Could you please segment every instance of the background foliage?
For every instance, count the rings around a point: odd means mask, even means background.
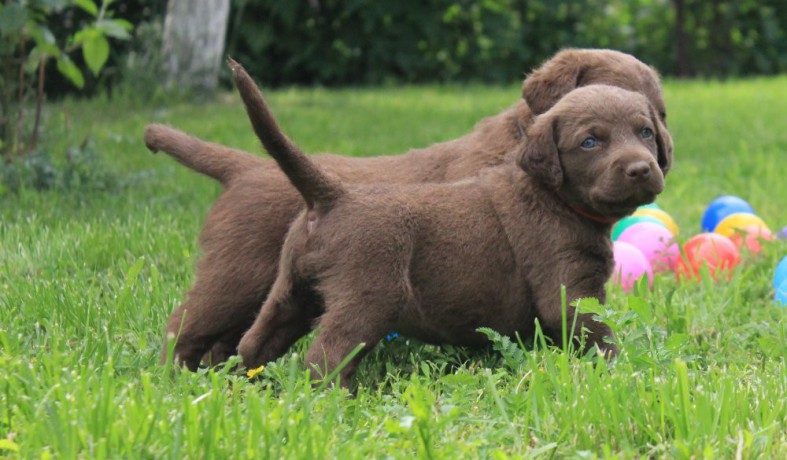
[[[83,57],[78,54],[73,56],[73,64],[79,68],[84,76],[84,86],[79,93],[92,95],[103,90],[113,91],[121,82],[136,87],[142,73],[128,67],[139,66],[140,53],[145,54],[144,60],[158,59],[160,43],[150,38],[160,39],[160,31],[166,11],[166,0],[123,0],[110,2],[115,17],[122,18],[134,25],[130,40],[118,40],[110,37],[111,52],[100,74],[96,76],[89,72]],[[55,37],[71,37],[93,19],[89,12],[76,6],[76,0],[15,0],[11,2],[32,5],[39,3],[47,5],[56,4],[57,8],[50,7],[46,17],[46,25]],[[53,66],[46,68],[47,96],[54,97],[76,92],[77,88]],[[158,74],[153,66],[147,66],[146,73],[153,75]]]
[[[778,73],[787,71],[787,3],[782,0],[725,0],[712,2],[700,0],[407,0],[388,2],[369,0],[232,0],[226,52],[242,62],[264,85],[343,85],[463,81],[511,83],[564,46],[613,48],[634,54],[666,75],[720,77]],[[86,74],[85,91],[89,95],[100,89],[119,90],[147,97],[157,85],[161,29],[166,11],[166,0],[126,0],[115,4],[117,15],[135,24],[133,40],[113,44],[113,51],[99,79]],[[71,32],[89,17],[81,9],[69,9],[49,24],[56,36]],[[49,96],[75,90],[53,67],[47,76]],[[679,25],[676,12],[679,5],[683,12]],[[74,62],[84,69],[80,58]]]
[[[460,81],[509,82],[538,65],[558,49],[566,46],[613,48],[632,53],[670,76],[725,76],[775,73],[787,70],[787,1],[732,0],[711,2],[699,0],[574,0],[557,2],[546,0],[441,0],[382,2],[371,0],[316,0],[283,2],[272,0],[234,0],[228,39],[228,52],[245,64],[252,74],[267,84],[317,84],[334,85],[390,82]]]

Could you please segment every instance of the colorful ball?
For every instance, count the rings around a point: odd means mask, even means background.
[[[656,218],[651,216],[644,216],[629,216],[622,219],[615,224],[612,229],[611,240],[616,241],[621,233],[627,228],[638,223],[645,222],[649,222],[657,224],[664,226],[663,222]]]
[[[631,244],[622,242],[613,242],[613,249],[615,268],[613,274],[613,279],[616,283],[621,284],[625,292],[630,291],[638,279],[645,275],[648,277],[648,286],[652,287],[653,273],[650,264],[641,251]]]
[[[673,236],[677,236],[679,232],[679,228],[673,219],[669,214],[664,211],[660,209],[638,209],[632,216],[649,216],[654,217],[662,222],[667,229],[671,232]]]
[[[654,202],[655,203],[645,204],[647,205],[642,205],[637,208],[638,210],[643,209],[661,209],[659,205],[658,205]]]
[[[764,221],[759,217],[750,213],[735,213],[729,215],[720,221],[713,232],[730,238],[738,229],[742,229],[749,226],[758,226],[767,229],[768,228]]]
[[[736,228],[733,234],[729,238],[736,246],[740,251],[744,246],[753,254],[759,253],[763,248],[763,242],[768,241],[773,241],[775,238],[767,227],[763,227],[756,225],[750,225],[742,228]]]
[[[714,231],[719,222],[727,216],[734,213],[743,212],[754,214],[754,210],[750,204],[744,200],[738,197],[729,195],[725,195],[717,198],[710,203],[706,209],[702,219],[702,227],[704,231],[710,232]]]
[[[775,289],[782,283],[787,280],[787,256],[786,256],[778,263],[774,273],[773,283],[772,284],[773,288]]]
[[[699,280],[700,267],[707,266],[714,280],[718,279],[718,275],[725,274],[728,280],[732,273],[732,269],[740,263],[740,255],[738,250],[730,239],[717,233],[703,233],[693,237],[683,245],[683,255],[677,261],[675,265],[677,279],[685,278]]]
[[[777,288],[775,294],[774,299],[777,304],[782,307],[787,307],[787,280],[784,280]]]
[[[654,272],[664,272],[672,269],[679,256],[678,246],[674,241],[674,236],[665,226],[654,223],[648,222],[640,222],[625,229],[620,235],[616,241],[631,244],[641,251],[650,264]]]

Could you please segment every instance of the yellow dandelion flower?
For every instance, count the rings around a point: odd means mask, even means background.
[[[253,378],[260,373],[266,368],[263,364],[262,366],[261,366],[257,368],[248,370],[247,372],[247,376],[249,379]]]

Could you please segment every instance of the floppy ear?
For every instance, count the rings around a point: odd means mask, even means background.
[[[671,168],[673,159],[673,143],[670,135],[666,127],[661,120],[653,106],[651,104],[649,108],[651,118],[656,128],[657,156],[657,162],[664,176],[665,176]]]
[[[521,149],[518,160],[520,167],[534,179],[552,189],[556,190],[563,184],[563,173],[559,158],[558,149],[555,139],[554,119],[541,116],[528,130],[525,142],[521,143]]]
[[[546,112],[566,94],[583,84],[583,79],[588,65],[592,64],[587,60],[590,56],[585,53],[584,59],[578,50],[569,49],[561,51],[528,76],[523,84],[522,95],[533,113],[537,115]]]

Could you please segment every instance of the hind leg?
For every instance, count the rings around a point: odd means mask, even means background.
[[[410,291],[397,283],[393,277],[375,279],[389,281],[369,289],[360,276],[351,281],[333,283],[334,287],[328,287],[324,293],[326,311],[319,320],[319,333],[306,354],[306,362],[317,376],[324,379],[337,369],[343,360],[360,344],[365,345],[338,373],[339,384],[345,388],[349,387],[352,376],[363,357],[394,328],[400,313],[411,298]]]
[[[326,314],[319,322],[319,333],[307,352],[306,361],[315,376],[323,379],[327,378],[356,347],[363,343],[363,348],[340,370],[337,376],[338,382],[342,387],[348,388],[353,375],[363,357],[390,331],[390,324],[382,324],[364,323],[355,315],[348,315]]]
[[[319,333],[309,349],[306,358],[307,364],[323,379],[328,378],[361,343],[364,347],[340,369],[337,376],[342,387],[349,387],[351,378],[363,357],[387,334],[391,332],[406,310],[417,309],[415,295],[411,283],[409,271],[412,242],[409,238],[410,229],[406,227],[396,229],[395,224],[390,227],[391,235],[396,235],[393,240],[381,239],[377,245],[349,249],[351,256],[344,259],[340,271],[320,280],[319,291],[324,300],[325,310],[319,321]]]
[[[255,295],[239,296],[227,299],[223,298],[220,305],[212,302],[216,295],[204,295],[205,291],[201,290],[199,286],[195,286],[190,293],[186,301],[171,314],[166,329],[165,341],[161,357],[162,363],[166,360],[169,340],[175,340],[173,359],[193,371],[197,369],[202,359],[203,355],[215,345],[217,350],[234,354],[234,346],[215,342],[222,338],[227,339],[227,331],[235,329],[240,325],[250,323],[253,319],[254,310],[251,305],[257,304]],[[237,315],[223,315],[218,311],[225,311],[229,309],[233,310]],[[221,358],[226,359],[227,355],[223,352]],[[210,293],[220,295],[224,292],[214,292]],[[213,358],[213,364],[220,362]]]
[[[287,229],[300,204],[299,197],[294,191],[285,189],[287,179],[274,177],[264,171],[257,171],[252,180],[241,182],[225,191],[214,206],[206,221],[200,239],[205,255],[197,265],[197,279],[183,304],[171,314],[165,334],[177,339],[174,355],[191,370],[196,369],[205,353],[211,350],[210,363],[215,364],[234,354],[240,338],[253,322],[275,279],[282,245]],[[281,198],[277,202],[265,203],[270,194]],[[166,357],[166,347],[162,353],[162,362]]]
[[[237,354],[237,345],[242,335],[243,331],[239,330],[233,330],[220,337],[209,350],[202,357],[201,362],[206,365],[211,366],[216,366],[227,361],[231,357]],[[250,317],[249,323],[253,321]]]
[[[313,329],[314,320],[321,310],[321,303],[311,288],[307,285],[300,283],[293,285],[287,277],[279,277],[274,285],[268,298],[262,307],[258,316],[251,327],[243,336],[238,346],[238,352],[242,356],[245,367],[255,368],[277,359],[283,355],[289,347]]]
[[[196,370],[204,354],[216,344],[216,349],[223,352],[216,358],[223,359],[234,353],[237,342],[241,334],[252,322],[273,280],[273,268],[242,271],[234,270],[223,264],[216,265],[215,258],[209,255],[199,262],[197,281],[189,292],[185,301],[170,315],[166,329],[164,348],[161,357],[162,362],[166,361],[168,340],[175,340],[173,357],[177,362],[181,363],[191,370]],[[228,270],[217,273],[216,266]],[[214,358],[212,361],[215,365],[218,361]]]

